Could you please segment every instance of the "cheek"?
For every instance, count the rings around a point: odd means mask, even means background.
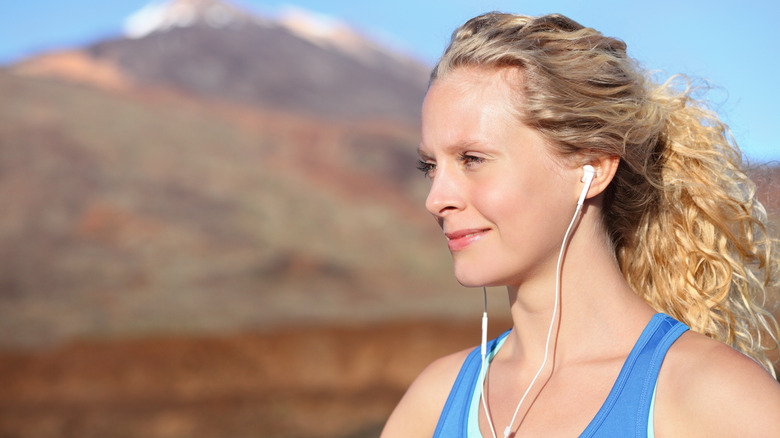
[[[475,206],[486,219],[502,229],[508,227],[524,226],[528,225],[529,216],[533,216],[533,212],[539,207],[533,197],[529,195],[529,191],[521,189],[521,184],[504,183],[496,186],[489,190],[483,190],[473,198]]]
[[[474,195],[473,199],[475,204],[483,214],[496,222],[506,221],[508,219],[518,219],[543,209],[546,200],[549,196],[550,187],[545,182],[543,178],[523,178],[520,174],[512,172],[503,172],[501,178],[496,178]]]
[[[514,245],[553,240],[561,228],[565,229],[575,208],[576,199],[569,201],[561,187],[549,179],[541,177],[525,179],[517,178],[507,179],[490,190],[482,190],[475,199],[475,205],[486,219],[495,225],[503,238],[511,240]]]

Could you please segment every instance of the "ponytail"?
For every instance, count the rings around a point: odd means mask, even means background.
[[[768,288],[777,285],[777,241],[768,234],[766,210],[755,197],[755,185],[746,174],[740,153],[726,127],[717,116],[691,97],[690,85],[677,92],[670,81],[649,93],[652,99],[664,109],[666,123],[661,135],[660,180],[656,184],[658,205],[645,211],[629,240],[633,243],[618,247],[617,256],[621,269],[633,289],[657,310],[664,312],[689,325],[693,330],[724,342],[752,357],[774,375],[774,370],[766,352],[778,348],[778,324],[767,308]]]

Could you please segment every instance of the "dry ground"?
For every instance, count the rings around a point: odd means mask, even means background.
[[[413,322],[357,327],[311,327],[268,333],[239,335],[228,337],[147,339],[77,342],[49,351],[0,353],[0,438],[62,437],[99,438],[126,437],[170,438],[295,437],[353,438],[377,436],[386,418],[414,376],[434,358],[479,342],[479,320],[463,322]],[[495,334],[508,324],[492,323]]]

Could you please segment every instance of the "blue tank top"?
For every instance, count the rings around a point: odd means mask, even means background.
[[[666,353],[674,341],[689,328],[685,325],[664,314],[659,313],[654,316],[643,331],[623,365],[618,377],[603,405],[579,437],[648,437],[648,422],[658,374]],[[458,375],[441,414],[433,438],[472,437],[468,434],[469,426],[469,413],[476,388],[480,377],[481,361],[479,346],[468,355]],[[488,343],[487,348],[488,354],[494,354],[508,332]]]

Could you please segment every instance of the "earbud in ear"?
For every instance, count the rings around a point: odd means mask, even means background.
[[[583,176],[581,180],[581,181],[587,183],[585,184],[590,184],[595,175],[595,168],[591,165],[584,165],[583,168]]]
[[[584,204],[584,200],[586,196],[594,177],[596,172],[594,167],[590,165],[583,165],[583,176],[581,180],[584,184],[584,186],[579,198],[578,202],[578,206],[582,206]]]

